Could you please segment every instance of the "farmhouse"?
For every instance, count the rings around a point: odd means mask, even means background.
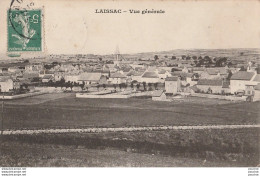
[[[202,92],[205,93],[210,93],[217,94],[230,93],[229,83],[224,81],[221,79],[215,79],[217,80],[209,79],[200,79],[198,82],[196,87]]]
[[[181,85],[179,77],[167,77],[165,80],[165,90],[167,94],[177,94],[178,91],[179,93],[181,86]]]
[[[44,75],[42,78],[42,82],[45,83],[46,83],[50,81],[54,81],[54,77],[51,75]]]
[[[64,76],[65,82],[76,82],[77,84],[78,80],[78,77],[80,77],[76,74],[68,74]]]
[[[14,83],[12,79],[10,78],[12,77],[6,76],[1,76],[0,79],[0,92],[8,92],[14,88]]]
[[[166,96],[164,92],[162,91],[164,90],[158,90],[154,92],[153,92],[152,96],[152,100],[157,101],[161,101],[166,100]]]
[[[260,101],[260,83],[258,83],[254,88],[254,92],[253,101]]]
[[[126,83],[126,78],[127,78],[123,73],[118,72],[111,74],[111,75],[109,79],[109,82],[112,84],[117,84]]]
[[[215,79],[226,78],[228,75],[227,69],[224,67],[221,67],[217,68],[208,68],[200,74],[200,78],[203,79]]]
[[[147,71],[142,75],[141,82],[152,83],[156,83],[160,82],[160,80],[158,74],[153,71]]]
[[[256,72],[239,71],[239,72],[234,73],[231,77],[230,82],[231,94],[233,94],[237,93],[238,90],[243,90],[244,92],[246,88],[246,84],[247,85],[257,84],[252,82],[252,81],[256,76],[257,75]]]
[[[78,80],[79,82],[83,82],[87,85],[90,84],[94,84],[99,83],[100,79],[102,75],[100,72],[96,73],[92,72],[88,73],[90,72],[84,72],[86,73],[82,73],[78,76]]]

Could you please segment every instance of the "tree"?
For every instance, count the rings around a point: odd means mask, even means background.
[[[73,87],[74,86],[72,81],[69,85],[70,89],[71,87],[71,92]]]
[[[148,83],[149,91],[153,90],[152,89],[151,86],[152,88],[152,83]]]
[[[228,69],[228,74],[227,78],[229,81],[232,75],[232,72],[229,70]]]
[[[114,89],[116,90],[117,85],[115,84],[113,84]]]
[[[212,90],[209,86],[207,93],[212,93]]]
[[[48,83],[49,86],[52,86],[53,85],[53,81],[51,80],[49,80]]]
[[[240,71],[245,71],[248,70],[244,67],[246,66],[241,66]]]
[[[183,55],[181,56],[183,61],[184,59],[185,61],[186,56],[187,55]]]
[[[260,75],[260,65],[258,64],[256,70],[258,75],[259,73]]]
[[[131,87],[133,90],[134,86],[133,82],[131,82],[131,83]]]
[[[172,60],[176,60],[176,56],[172,56],[171,60],[172,58]]]
[[[146,90],[146,82],[143,82],[143,86],[145,92]]]
[[[186,60],[190,60],[191,58],[192,57],[188,56],[187,55]]]
[[[80,84],[80,86],[82,90],[83,91],[85,84],[84,80],[82,84]]]
[[[99,61],[102,61],[102,59],[103,58],[99,57]]]
[[[197,60],[197,56],[192,56],[193,61],[194,60]]]
[[[139,82],[136,86],[139,91],[140,86]]]
[[[216,62],[216,67],[222,67],[226,65],[227,64],[226,61],[227,63],[227,58],[225,57],[221,57],[223,58],[219,58]]]
[[[159,83],[154,83],[154,87],[156,91],[157,90],[158,84]]]
[[[104,83],[103,86],[104,90],[106,87],[106,85]]]
[[[158,55],[155,55],[154,58],[155,62],[156,61],[159,59]]]

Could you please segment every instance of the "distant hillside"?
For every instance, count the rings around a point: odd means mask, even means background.
[[[157,52],[139,53],[135,54],[127,54],[123,56],[127,58],[129,57],[146,58],[151,58],[155,56],[153,55],[158,55],[159,57],[163,57],[167,55],[169,57],[173,56],[180,57],[183,55],[190,56],[195,56],[199,57],[200,56],[219,57],[227,57],[231,60],[245,61],[247,62],[249,60],[254,61],[258,63],[260,63],[260,49],[192,49],[186,50],[182,49],[178,49],[178,50],[165,51]]]
[[[160,59],[161,58],[165,58],[165,56],[169,59],[173,56],[177,57],[181,57],[183,55],[192,57],[193,56],[198,56],[196,57],[203,56],[201,57],[208,56],[212,58],[217,57],[226,57],[230,60],[241,62],[244,62],[253,61],[259,64],[260,64],[260,49],[177,49],[175,50],[168,51],[150,52],[131,54],[122,54],[123,58],[128,59],[138,59],[136,60],[143,58],[154,58],[154,55],[158,55]],[[62,57],[50,57],[50,55],[46,56],[42,55],[41,56],[33,55],[31,56],[22,54],[19,58],[5,56],[0,57],[0,60],[2,60],[2,62],[13,62],[18,60],[23,61],[26,59],[30,60],[30,62],[44,62],[63,61],[67,61],[72,58],[76,58],[76,55],[62,55]],[[85,58],[75,59],[77,61],[83,61],[86,59],[97,59],[101,58],[106,59],[114,59],[116,55],[110,54],[111,55],[106,55],[82,54]]]

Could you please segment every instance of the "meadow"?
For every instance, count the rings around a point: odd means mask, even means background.
[[[134,126],[148,126],[171,125],[200,125],[223,124],[259,124],[259,112],[260,102],[255,102],[251,103],[247,102],[233,102],[227,101],[193,97],[188,97],[182,100],[178,100],[171,102],[156,102],[149,99],[139,99],[135,98],[125,99],[76,99],[74,94],[48,94],[5,102],[4,115],[4,129],[43,128],[70,128],[93,127],[111,127]]]
[[[236,167],[240,166],[247,167],[256,167],[259,163],[259,128],[254,128],[250,129],[233,129],[211,130],[178,130],[135,132],[127,132],[93,133],[95,134],[83,133],[55,134],[19,135],[2,136],[0,148],[1,153],[0,166],[46,166],[50,167],[75,166],[73,167],[81,166],[85,167],[90,166],[144,166],[149,166],[194,167]]]

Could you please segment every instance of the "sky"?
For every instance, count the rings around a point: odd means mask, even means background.
[[[34,2],[34,8],[42,8],[44,13],[44,52],[47,54],[111,54],[115,53],[117,44],[121,53],[133,53],[157,51],[164,51],[176,49],[207,49],[230,48],[260,48],[260,1],[156,1],[98,1],[92,1],[76,0],[72,1],[64,0],[48,0],[43,2],[36,0],[24,0],[24,4]],[[0,23],[0,31],[2,35],[0,38],[0,54],[5,54],[7,51],[6,16],[8,8],[10,4],[10,0],[2,0],[0,3],[0,20],[6,22]],[[132,9],[141,11],[146,9],[165,10],[164,14],[132,14],[128,13],[114,14],[95,13],[95,9],[121,9],[127,11]]]

